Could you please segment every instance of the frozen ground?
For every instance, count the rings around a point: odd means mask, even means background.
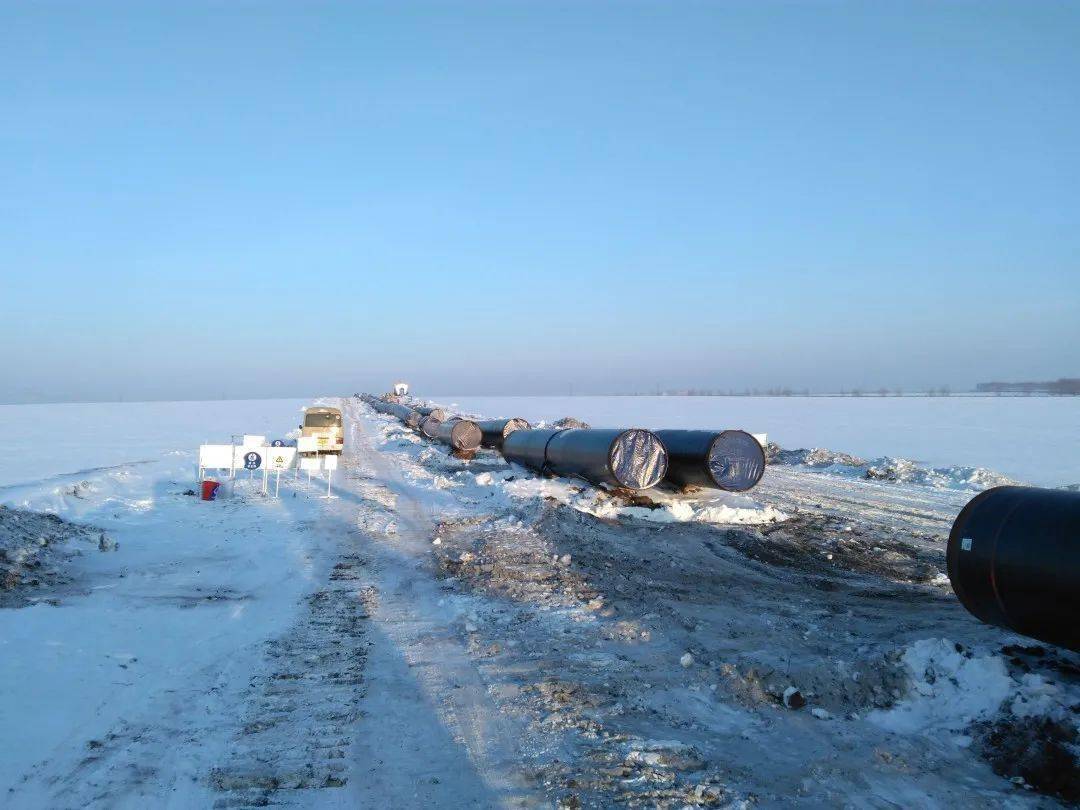
[[[487,452],[463,462],[355,401],[345,401],[349,442],[331,501],[317,482],[289,484],[280,500],[267,500],[241,478],[234,498],[206,504],[189,495],[196,443],[236,431],[287,433],[299,402],[121,405],[136,446],[130,453],[105,429],[120,417],[84,420],[77,465],[46,446],[49,462],[0,491],[0,541],[11,574],[0,614],[0,795],[9,807],[480,806],[1055,806],[1053,795],[1080,796],[1075,724],[1080,698],[1080,659],[977,623],[959,607],[944,578],[943,541],[952,518],[975,488],[925,479],[878,480],[804,462],[773,465],[752,495],[681,498],[661,493],[633,503],[576,482],[539,479]],[[570,408],[541,416],[593,416]]]

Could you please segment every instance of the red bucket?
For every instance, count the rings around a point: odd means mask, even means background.
[[[201,499],[205,501],[214,500],[218,489],[220,485],[219,482],[211,480],[206,480],[202,482],[201,495]]]

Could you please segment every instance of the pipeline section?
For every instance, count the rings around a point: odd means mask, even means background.
[[[766,464],[764,451],[760,443],[750,434],[741,430],[729,430],[718,432],[695,430],[660,430],[655,433],[668,451],[668,470],[666,480],[674,486],[682,488],[693,486],[740,492],[753,488],[763,476]]]
[[[957,516],[949,536],[946,557],[949,580],[961,604],[979,620],[1031,638],[1080,652],[1080,492],[1002,485],[977,494]]]
[[[435,439],[450,446],[454,451],[465,452],[474,451],[480,447],[483,433],[474,421],[454,417],[440,422],[435,429]],[[434,416],[428,416],[429,421]]]
[[[424,417],[433,416],[439,421],[445,421],[449,415],[441,408],[426,406],[421,406],[414,409]]]
[[[585,479],[593,483],[633,490],[643,490],[657,485],[663,480],[668,468],[667,451],[658,437],[650,431],[636,428],[627,430],[608,429],[518,430],[512,432],[504,439],[502,451],[505,458],[541,472]]]
[[[422,416],[419,426],[420,432],[429,439],[436,439],[441,420],[437,419],[433,414],[425,417]]]
[[[486,420],[475,422],[482,432],[481,446],[488,448],[501,448],[506,437],[511,433],[517,430],[528,430],[531,426],[527,420],[517,418],[498,420]]]

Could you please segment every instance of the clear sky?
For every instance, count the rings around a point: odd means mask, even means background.
[[[440,393],[567,393],[686,387],[967,387],[980,380],[1080,376],[1080,2],[885,2],[521,2],[18,2],[0,0],[0,401],[291,396],[383,388],[397,376]]]

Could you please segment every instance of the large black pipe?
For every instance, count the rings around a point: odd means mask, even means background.
[[[762,478],[765,468],[765,455],[761,444],[750,434],[741,430],[728,430],[721,432],[694,430],[661,430],[655,432],[668,451],[668,464],[667,481],[680,487],[697,486],[740,492],[753,488]]]
[[[546,458],[547,445],[553,436],[565,431],[557,429],[524,429],[516,431],[505,437],[501,449],[504,458],[508,461],[514,462],[541,472],[548,472]]]
[[[418,427],[421,419],[420,414],[404,405],[395,403],[389,403],[384,406],[386,413],[396,416],[407,426],[414,429]]]
[[[376,411],[382,413],[390,413],[389,408],[391,404],[379,399],[374,399],[367,403]]]
[[[546,472],[578,477],[597,483],[635,490],[647,489],[656,485],[662,480],[667,470],[667,453],[661,440],[652,432],[642,429],[619,430],[611,429],[571,429],[552,431],[522,430],[514,431],[504,440],[503,453],[506,458]]]
[[[432,439],[436,438],[438,428],[442,421],[433,415],[429,415],[422,418],[420,424],[420,430],[427,437]]]
[[[443,409],[430,406],[420,406],[414,409],[423,416],[433,416],[440,421],[446,421],[448,414]]]
[[[581,477],[594,483],[602,483],[617,487],[637,490],[648,489],[660,483],[666,474],[668,463],[666,450],[661,440],[651,431],[636,428],[627,430],[605,429],[572,429],[564,431],[553,437],[547,447],[547,463],[550,469],[562,475]]]
[[[946,549],[948,574],[954,590],[963,606],[980,620],[1044,642],[1080,651],[1080,493],[1016,486],[1003,486],[987,490],[974,497],[955,519]]]
[[[455,451],[474,451],[481,445],[482,432],[475,422],[458,418],[452,418],[439,423],[435,431],[435,438],[440,441],[451,446]]]
[[[476,423],[483,433],[482,446],[497,448],[501,447],[506,437],[511,433],[518,430],[526,430],[530,428],[530,424],[526,420],[518,418],[500,420],[484,420]]]

